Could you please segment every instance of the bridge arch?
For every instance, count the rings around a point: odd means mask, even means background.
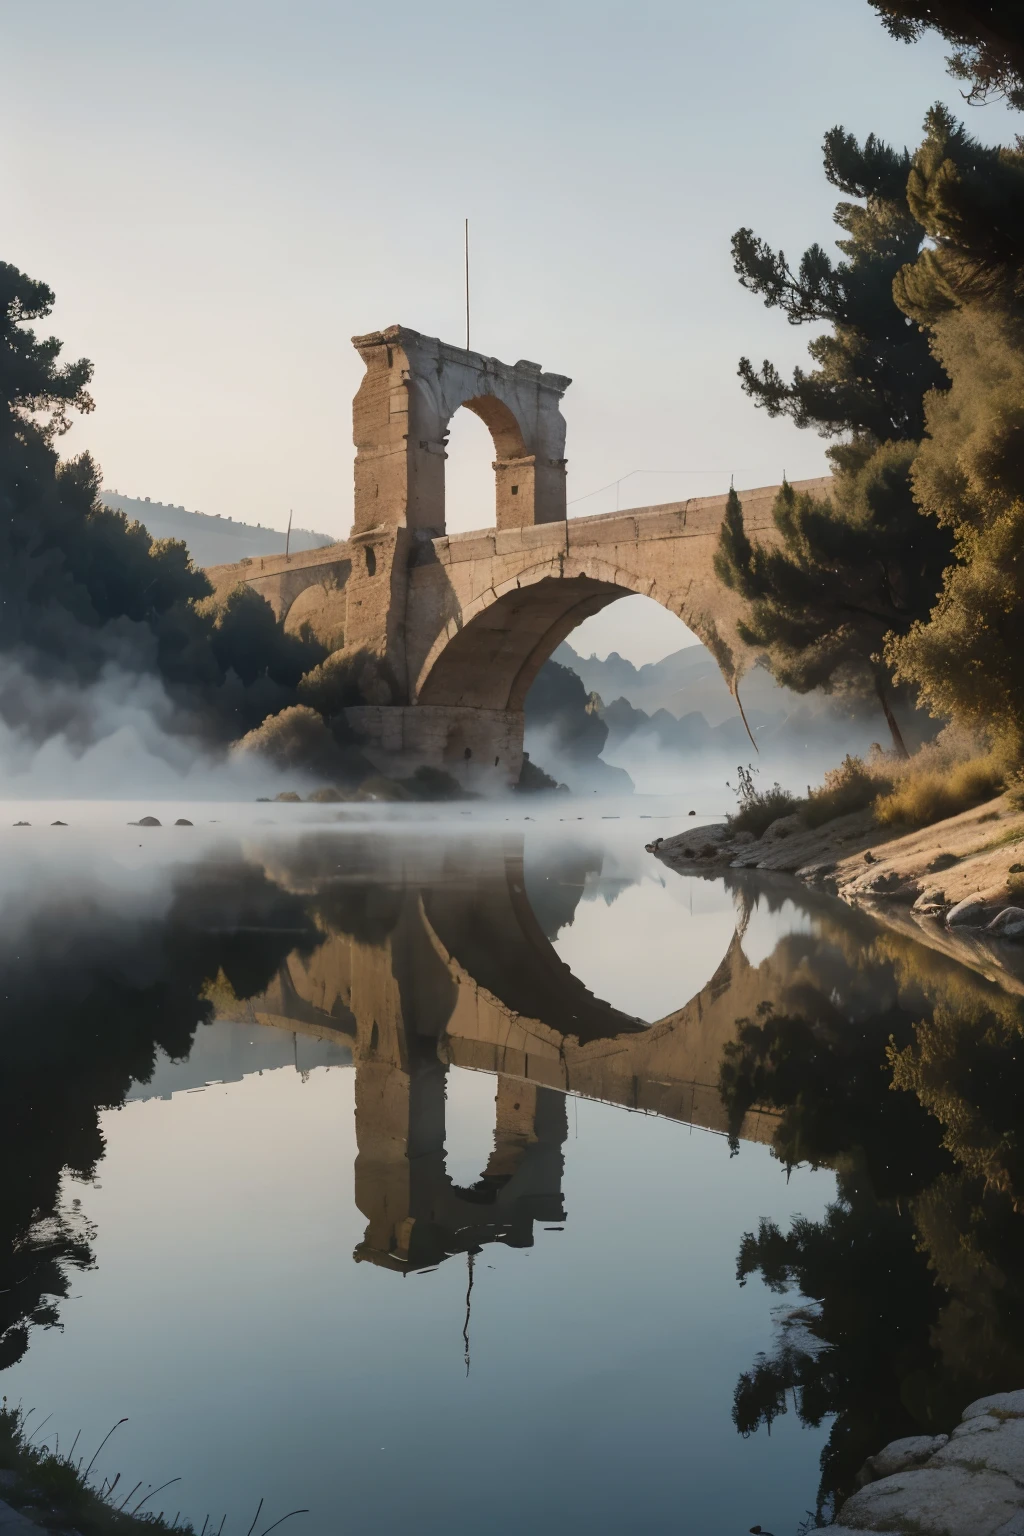
[[[596,558],[559,555],[537,564],[501,584],[487,588],[463,605],[459,620],[451,620],[432,645],[416,679],[414,697],[418,704],[521,711],[533,680],[552,652],[582,621],[629,594],[647,596],[664,606],[704,640],[709,627],[706,616],[690,612],[686,592],[660,590],[657,580]]]

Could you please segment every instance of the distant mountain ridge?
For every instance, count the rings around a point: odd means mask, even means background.
[[[147,498],[130,497],[114,491],[104,490],[100,493],[103,504],[143,524],[154,539],[168,538],[182,540],[187,544],[195,564],[203,567],[236,562],[245,557],[284,553],[286,534],[280,530],[247,524],[224,517],[186,510],[183,506],[153,502]],[[334,537],[314,531],[292,527],[289,548],[296,552],[326,546],[338,541]]]
[[[603,661],[594,656],[580,657],[566,641],[554,651],[552,659],[577,672],[589,693],[598,693],[606,706],[623,697],[631,706],[652,715],[663,709],[678,719],[697,711],[712,728],[738,717],[738,710],[714,658],[701,644],[694,644],[639,668],[613,651]],[[764,669],[755,666],[742,681],[740,691],[745,710],[767,716],[788,715],[808,702],[777,684]]]

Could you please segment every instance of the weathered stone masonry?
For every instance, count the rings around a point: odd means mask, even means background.
[[[348,710],[351,723],[367,738],[368,751],[385,771],[422,762],[447,768],[467,783],[499,786],[516,782],[522,764],[523,702],[537,671],[552,651],[583,619],[629,593],[644,593],[678,615],[712,650],[729,682],[742,675],[752,660],[736,629],[740,603],[714,577],[713,558],[726,499],[725,494],[596,517],[566,520],[563,394],[571,381],[523,360],[511,366],[396,326],[353,340],[367,370],[354,402],[355,516],[350,540],[327,548],[213,568],[208,574],[221,592],[244,580],[264,595],[290,630],[307,623],[335,653],[331,664],[350,665],[363,680],[364,704]],[[495,444],[494,527],[453,537],[445,534],[444,467],[450,418],[463,405],[486,422]],[[747,530],[766,541],[776,537],[770,511],[777,486],[741,492]],[[798,489],[827,490],[829,479],[798,482]]]

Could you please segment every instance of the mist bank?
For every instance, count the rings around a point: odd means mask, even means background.
[[[860,696],[815,692],[803,696],[780,687],[762,667],[755,667],[741,682],[742,715],[711,653],[698,644],[638,668],[614,652],[604,659],[583,658],[565,641],[541,669],[526,701],[526,746],[531,762],[574,792],[622,794],[631,786],[645,794],[689,792],[724,803],[738,763],[752,763],[765,778],[800,793],[848,754],[866,756],[885,733],[885,722],[876,705]],[[905,737],[914,748],[934,735],[938,724],[905,704],[902,713]]]

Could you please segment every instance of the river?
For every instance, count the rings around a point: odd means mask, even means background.
[[[948,1429],[971,1397],[1024,1384],[1024,1260],[1018,1203],[1022,999],[796,882],[749,873],[702,879],[666,871],[643,843],[683,825],[683,807],[640,797],[623,807],[558,798],[411,812],[328,806],[45,806],[0,838],[0,1148],[0,1392],[48,1422],[39,1438],[93,1449],[121,1418],[94,1471],[139,1492],[177,1478],[150,1506],[237,1536],[302,1508],[282,1529],[317,1536],[343,1532],[679,1532],[732,1536],[756,1524],[783,1536],[826,1520],[867,1454],[898,1435]],[[150,810],[161,827],[125,826]]]

